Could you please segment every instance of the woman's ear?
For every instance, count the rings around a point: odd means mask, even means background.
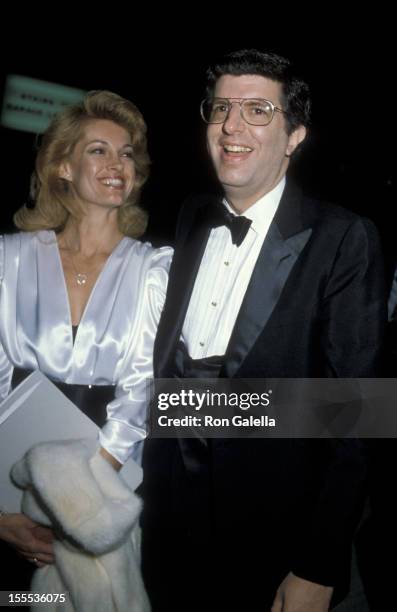
[[[58,173],[59,177],[60,178],[68,181],[72,181],[72,175],[70,167],[68,163],[69,162],[63,162],[59,167]]]

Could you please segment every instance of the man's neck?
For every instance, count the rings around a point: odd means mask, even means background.
[[[225,197],[227,201],[233,210],[238,214],[244,214],[248,209],[273,190],[280,182],[284,177],[280,177],[282,178],[276,182],[269,188],[260,192],[250,195],[245,194],[245,196],[241,198],[242,194],[236,189],[225,189]]]

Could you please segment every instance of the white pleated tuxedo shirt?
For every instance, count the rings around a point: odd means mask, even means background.
[[[230,229],[224,225],[211,230],[193,290],[183,327],[181,339],[185,344],[191,358],[199,359],[215,355],[224,355],[251,277],[264,241],[279,204],[285,185],[285,176],[274,189],[259,200],[244,212],[244,216],[253,221],[242,244],[238,247],[232,243]],[[236,214],[225,199],[224,204],[232,214]]]

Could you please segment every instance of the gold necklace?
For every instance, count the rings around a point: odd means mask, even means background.
[[[85,285],[87,281],[88,277],[87,273],[79,272],[78,272],[74,263],[74,262],[71,250],[70,251],[70,260],[72,264],[75,274],[75,280],[78,285],[81,286]]]
[[[75,265],[72,253],[72,249],[65,237],[65,242],[69,252],[70,260],[71,263],[75,274],[75,280],[78,286],[84,286],[87,282],[88,278],[88,274],[87,273],[79,272],[78,271]]]
[[[73,251],[69,243],[64,236],[64,240],[69,253],[70,259],[75,275],[75,280],[78,286],[83,286],[87,283],[89,274],[90,274],[96,270],[100,264],[97,263],[94,267],[89,273],[85,272],[79,272],[76,267],[73,257]]]

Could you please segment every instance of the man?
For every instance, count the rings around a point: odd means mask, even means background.
[[[207,147],[225,198],[197,197],[188,202],[180,215],[175,255],[170,274],[168,294],[158,332],[155,349],[155,372],[158,377],[298,378],[311,377],[363,377],[375,375],[385,310],[382,262],[376,232],[371,223],[343,209],[309,199],[286,176],[291,156],[304,140],[310,116],[309,90],[285,58],[250,50],[232,53],[208,70],[208,94],[200,109],[207,126]],[[361,510],[365,477],[365,464],[360,445],[355,441],[270,439],[150,440],[146,444],[144,462],[143,568],[154,610],[230,610],[286,612],[328,610],[334,589],[336,602],[347,585],[353,533]],[[237,230],[232,216],[247,217]]]

